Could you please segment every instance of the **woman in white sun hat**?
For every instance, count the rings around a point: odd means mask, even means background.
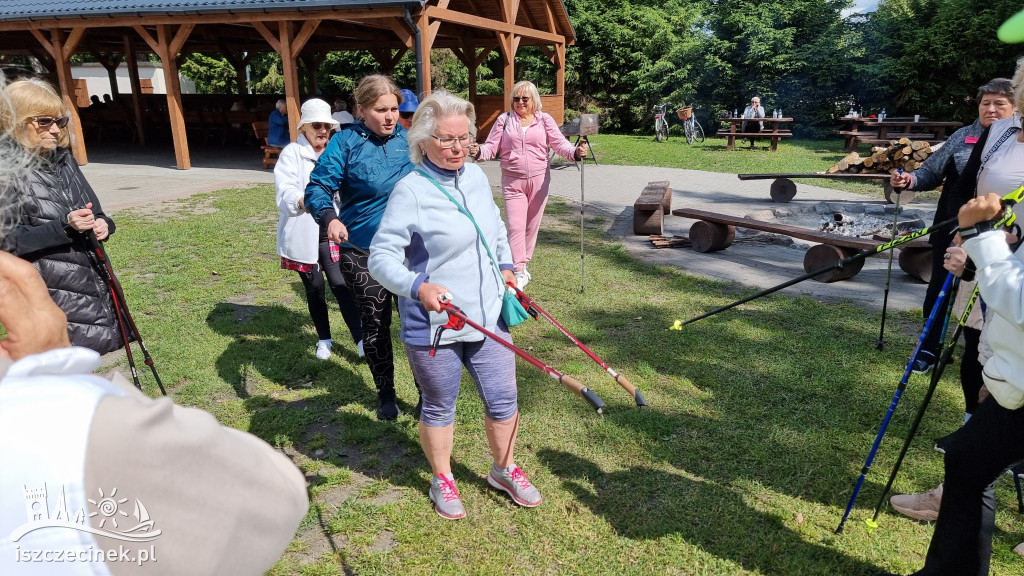
[[[326,230],[320,227],[306,210],[304,203],[304,192],[312,171],[338,123],[332,116],[330,105],[321,99],[311,99],[302,104],[298,140],[283,148],[275,168],[276,202],[280,212],[277,236],[277,247],[281,260],[281,268],[296,271],[300,277],[306,292],[308,308],[318,335],[316,358],[328,359],[331,353],[332,341],[325,290],[324,273],[337,301],[360,356],[362,356],[362,331],[359,311],[340,271],[338,246],[327,240]]]

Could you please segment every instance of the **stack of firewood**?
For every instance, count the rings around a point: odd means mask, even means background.
[[[855,150],[827,170],[827,173],[889,173],[893,170],[901,168],[908,173],[917,169],[932,152],[932,148],[927,142],[911,140],[906,137],[898,140],[891,140],[889,146],[879,146],[873,147],[870,156],[861,157]]]

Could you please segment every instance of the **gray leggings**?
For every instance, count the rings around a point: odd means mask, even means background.
[[[453,423],[463,365],[475,381],[487,416],[493,421],[504,421],[514,416],[518,410],[514,352],[489,339],[473,342],[458,342],[437,347],[435,356],[429,356],[430,347],[406,344],[405,349],[414,377],[420,386],[422,398],[421,422],[432,427],[442,427]],[[504,325],[500,324],[494,332],[510,343],[511,335]]]

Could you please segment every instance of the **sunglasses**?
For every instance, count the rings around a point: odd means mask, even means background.
[[[45,130],[50,128],[55,122],[59,128],[64,129],[70,121],[70,116],[57,117],[41,116],[39,117],[33,117],[32,120],[41,129]]]
[[[514,96],[513,98],[513,102],[521,102],[525,103],[530,101],[531,97],[527,96]]]
[[[312,122],[308,124],[316,131],[323,130],[325,129],[328,130],[335,128],[333,124],[322,122]]]

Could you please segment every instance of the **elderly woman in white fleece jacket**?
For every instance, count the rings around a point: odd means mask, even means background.
[[[516,282],[507,234],[485,175],[476,164],[465,164],[466,154],[475,137],[475,112],[472,104],[441,90],[421,101],[408,136],[410,157],[417,168],[396,184],[370,249],[369,270],[379,283],[398,296],[402,321],[401,336],[414,376],[420,384],[423,402],[419,428],[422,446],[433,471],[429,495],[438,514],[445,519],[461,519],[466,513],[452,475],[450,460],[454,435],[454,413],[462,369],[465,365],[476,382],[485,410],[485,427],[494,460],[488,479],[490,485],[509,494],[517,504],[528,507],[540,505],[542,496],[512,459],[518,424],[518,410],[514,353],[470,327],[442,330],[433,358],[430,354],[433,332],[448,321],[441,312],[440,299],[447,292],[468,317],[511,342],[511,334],[500,318],[505,282]],[[460,206],[473,217],[481,232],[476,228]],[[485,242],[498,261],[492,263]]]

